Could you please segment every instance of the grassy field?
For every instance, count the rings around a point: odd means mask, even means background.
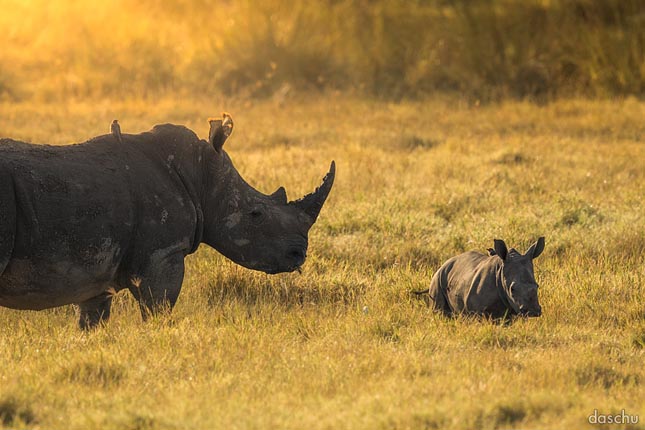
[[[21,312],[0,308],[0,427],[12,428],[65,429],[340,429],[475,429],[581,429],[590,427],[587,417],[594,412],[640,415],[639,425],[615,425],[602,428],[645,428],[645,211],[645,104],[637,101],[561,101],[543,106],[515,102],[479,107],[450,100],[395,103],[345,99],[331,95],[311,99],[236,103],[226,99],[42,104],[32,102],[0,104],[0,134],[37,143],[71,144],[106,132],[111,120],[119,117],[124,133],[144,131],[161,122],[185,124],[206,138],[208,117],[227,109],[233,115],[237,128],[225,147],[243,176],[260,191],[269,192],[284,184],[291,198],[310,191],[320,180],[332,158],[337,164],[336,184],[310,236],[309,256],[302,274],[263,275],[236,266],[205,246],[187,259],[187,278],[173,316],[142,323],[134,300],[124,292],[116,297],[108,326],[86,334],[78,330],[73,306],[38,312]],[[540,235],[546,236],[546,250],[535,263],[544,316],[506,326],[468,318],[448,320],[433,313],[409,291],[426,288],[433,273],[448,257],[469,249],[485,250],[498,237],[523,250]]]

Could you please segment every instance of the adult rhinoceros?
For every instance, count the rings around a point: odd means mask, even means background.
[[[135,135],[122,134],[122,144],[112,135],[99,136],[81,144],[62,146],[34,145],[7,139],[0,140],[0,305],[11,308],[37,310],[75,303],[80,307],[80,328],[88,328],[108,319],[113,293],[128,288],[139,302],[143,316],[174,305],[180,292],[184,274],[184,258],[204,242],[241,266],[272,274],[298,270],[305,260],[308,243],[308,232],[315,221],[331,189],[335,174],[334,162],[317,191],[290,203],[282,186],[272,195],[262,194],[245,182],[222,147],[232,128],[231,118],[225,114],[224,121],[212,120],[208,143],[186,127],[168,124],[155,126],[151,131]]]

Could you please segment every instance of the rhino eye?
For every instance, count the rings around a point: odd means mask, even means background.
[[[253,209],[249,214],[252,220],[256,222],[258,222],[262,220],[264,216],[264,214],[261,210],[256,208],[257,209]]]

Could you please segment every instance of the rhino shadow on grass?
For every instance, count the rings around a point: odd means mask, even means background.
[[[509,250],[503,240],[494,240],[494,248],[488,248],[488,254],[483,254],[476,251],[467,252],[451,258],[442,265],[433,276],[429,290],[415,292],[415,294],[429,294],[433,309],[449,317],[459,314],[471,314],[500,319],[506,319],[518,316],[539,317],[542,312],[538,299],[538,285],[535,279],[533,261],[543,252],[545,245],[544,237],[540,237],[535,243],[531,245],[525,254],[521,254],[513,248]]]
[[[151,131],[138,134],[101,135],[81,144],[62,146],[36,145],[0,138],[0,307],[37,310],[69,304],[79,304],[81,329],[92,327],[108,319],[113,294],[127,288],[139,302],[143,317],[174,306],[180,292],[184,276],[184,258],[197,250],[200,243],[206,243],[233,261],[247,268],[271,274],[299,270],[306,257],[309,230],[315,222],[332,187],[335,175],[334,161],[320,188],[298,200],[288,201],[285,189],[281,187],[270,196],[255,190],[240,176],[223,147],[233,128],[232,118],[226,114],[220,119],[212,119],[208,141],[199,139],[195,133],[185,127],[168,124],[155,126]]]

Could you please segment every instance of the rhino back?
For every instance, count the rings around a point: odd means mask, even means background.
[[[462,312],[466,310],[466,302],[474,274],[477,267],[485,258],[482,254],[472,251],[457,255],[446,262],[445,285],[447,299],[450,305],[455,312]]]
[[[88,235],[94,235],[110,228],[109,219],[123,219],[128,210],[126,202],[130,199],[125,172],[106,145],[74,145],[63,147],[43,147],[25,144],[15,144],[8,147],[0,145],[0,169],[12,179],[18,215],[16,248],[13,257],[19,257],[29,247],[37,246],[41,240],[81,241]]]
[[[497,313],[497,308],[500,304],[496,284],[497,270],[500,262],[499,258],[484,255],[475,251],[470,251],[449,259],[440,270],[443,274],[443,288],[445,292],[446,300],[453,312],[461,313],[461,312],[482,314]]]
[[[500,258],[496,256],[485,256],[475,268],[473,274],[471,284],[466,296],[466,310],[469,312],[498,318],[503,317],[507,310],[506,306],[500,297],[501,279],[501,267],[502,263]]]

